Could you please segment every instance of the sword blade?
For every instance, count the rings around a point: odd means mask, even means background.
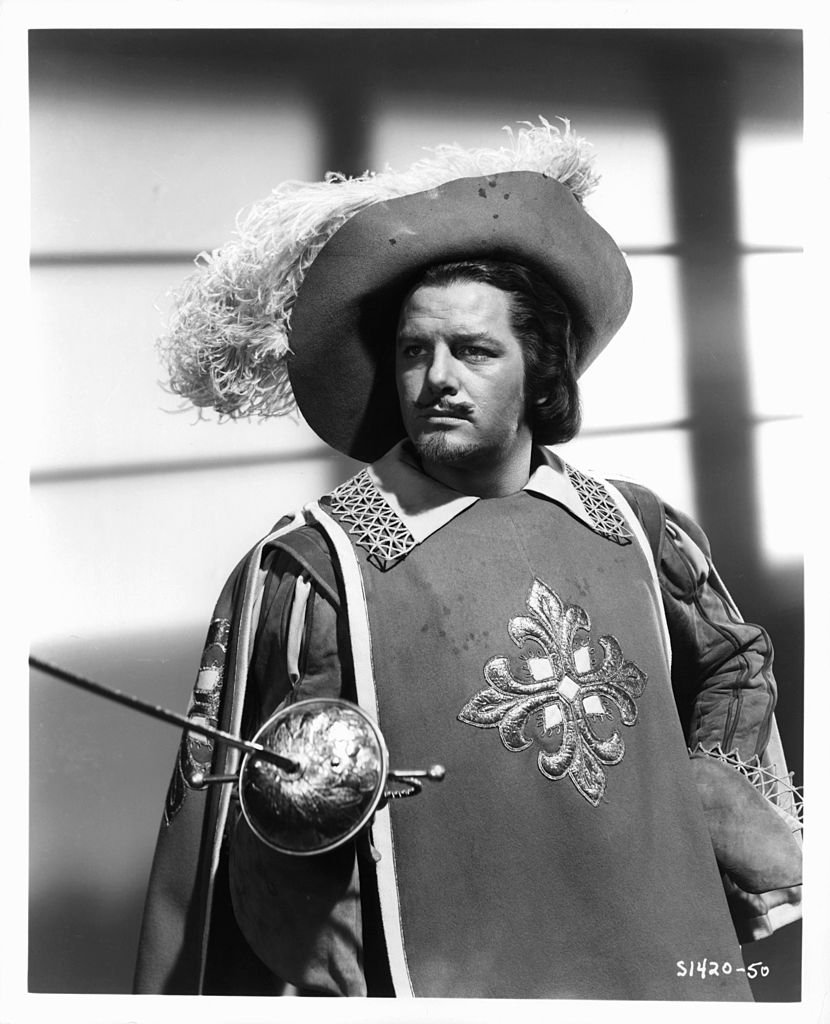
[[[272,763],[285,770],[293,772],[298,770],[299,766],[295,761],[278,754],[254,742],[245,740],[217,728],[192,721],[186,716],[154,704],[144,701],[139,698],[108,687],[53,665],[30,655],[28,661],[30,666],[55,678],[154,718],[183,728],[188,731],[214,738],[243,751],[255,754],[261,759]]]

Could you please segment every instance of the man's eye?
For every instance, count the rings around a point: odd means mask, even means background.
[[[419,356],[423,353],[423,347],[416,344],[407,344],[401,350],[402,356],[406,358],[415,358]]]
[[[480,346],[464,346],[459,350],[458,355],[461,358],[477,361],[488,358],[493,354],[489,350]]]

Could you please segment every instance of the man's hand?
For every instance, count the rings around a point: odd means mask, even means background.
[[[802,880],[802,859],[800,842],[793,830],[797,824],[765,798],[740,772],[712,757],[694,754],[691,758],[692,771],[702,803],[716,858],[721,869],[745,893],[761,894],[800,885]]]
[[[723,875],[724,889],[738,939],[741,944],[758,940],[768,937],[780,928],[801,919],[802,915],[802,885],[797,885],[760,894],[743,892],[727,875]]]

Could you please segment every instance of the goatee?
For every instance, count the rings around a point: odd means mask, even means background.
[[[491,448],[471,443],[465,443],[453,442],[448,435],[442,432],[436,432],[420,436],[412,440],[413,447],[422,461],[440,465],[450,466],[463,463],[480,462],[486,462],[491,459],[493,452]]]

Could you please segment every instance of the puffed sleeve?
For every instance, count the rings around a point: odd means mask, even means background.
[[[672,681],[692,760],[691,764],[722,873],[727,899],[740,943],[760,940],[801,917],[801,862],[799,813],[774,718],[777,688],[773,673],[773,647],[764,628],[744,621],[714,567],[708,539],[693,519],[666,505],[659,540],[657,566],[673,652]]]
[[[726,752],[736,751],[743,761],[764,754],[770,738],[777,692],[773,671],[773,648],[768,633],[760,626],[744,621],[713,565],[709,543],[703,531],[691,518],[665,505],[665,535],[659,549],[658,571],[673,653],[672,682],[689,749],[719,747]]]

